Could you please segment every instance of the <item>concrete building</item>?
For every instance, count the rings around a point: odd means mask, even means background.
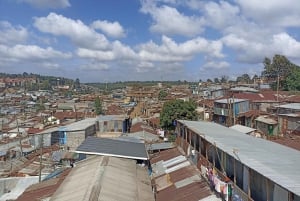
[[[88,118],[77,122],[75,122],[64,127],[59,127],[59,138],[60,144],[65,145],[68,149],[72,151],[76,149],[88,136],[95,136],[97,130],[96,129],[96,118]]]
[[[239,197],[241,200],[270,201],[300,201],[300,176],[299,172],[300,160],[300,152],[273,142],[243,134],[239,132],[212,122],[202,122],[179,120],[177,124],[176,132],[178,133],[177,142],[183,149],[187,155],[192,154],[198,165],[202,159],[206,161],[206,165],[212,167],[221,177],[228,178],[233,182],[233,196]],[[205,163],[202,163],[200,168],[205,168]]]

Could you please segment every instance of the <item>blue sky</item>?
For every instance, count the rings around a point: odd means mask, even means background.
[[[245,73],[251,76],[255,74],[260,75],[263,68],[262,62],[265,57],[271,57],[275,54],[283,54],[296,64],[300,64],[300,5],[298,0],[238,0],[220,1],[198,0],[91,0],[0,0],[0,71],[8,73],[21,73],[25,72],[46,75],[60,76],[74,79],[79,78],[81,82],[107,82],[137,80],[184,80],[193,81],[219,78],[224,75],[232,79]]]

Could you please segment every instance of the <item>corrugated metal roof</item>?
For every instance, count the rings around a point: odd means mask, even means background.
[[[237,103],[241,102],[248,101],[247,99],[242,99],[234,98],[230,98],[228,99],[224,99],[216,100],[213,102],[225,104],[232,103]]]
[[[98,116],[97,119],[99,121],[106,121],[119,120],[123,120],[125,119],[125,115],[100,115],[102,116]]]
[[[238,91],[253,92],[259,92],[259,91],[253,88],[247,87],[236,87],[229,89],[232,91]]]
[[[151,142],[154,142],[159,140],[159,136],[146,131],[138,131],[140,132],[128,133],[121,135],[123,136],[127,136],[136,138]]]
[[[144,143],[138,143],[120,140],[115,139],[101,138],[100,138],[89,136],[76,150],[75,152],[80,153],[97,155],[112,156],[124,158],[138,159],[142,160],[146,160],[148,159],[148,155],[146,151]]]
[[[280,105],[276,107],[288,109],[300,110],[300,103],[288,103],[290,104]]]
[[[156,198],[157,201],[199,201],[206,198],[210,198],[213,201],[220,201],[221,199],[216,197],[213,193],[205,180],[201,178],[199,170],[187,160],[187,158],[181,154],[177,148],[167,150],[163,151],[162,150],[159,154],[155,154],[151,160],[153,175],[157,193]]]
[[[85,160],[78,163],[76,165],[55,193],[51,199],[51,201],[68,201],[79,200],[86,201],[90,200],[117,201],[154,201],[154,196],[152,192],[151,183],[145,167],[141,167],[137,165],[135,160],[125,159],[103,156],[93,156]]]
[[[264,122],[262,123],[271,124],[277,124],[277,121],[273,119],[263,116],[260,116],[256,118],[255,121]]]
[[[70,124],[65,126],[55,127],[50,128],[42,131],[36,134],[45,134],[55,132],[61,130],[68,131],[72,131],[83,130],[95,124],[96,122],[96,118],[89,118],[76,122]]]
[[[163,143],[157,143],[147,144],[146,146],[147,150],[159,150],[170,149],[176,147],[174,144],[174,143],[169,142],[165,142]]]
[[[69,173],[71,169],[71,168],[64,170],[58,177],[49,179],[49,180],[41,182],[41,183],[34,184],[27,188],[24,193],[20,196],[18,198],[16,201],[26,201],[41,200],[49,198],[53,195],[65,178]]]
[[[300,196],[300,176],[299,172],[300,162],[300,152],[285,146],[273,142],[258,138],[253,137],[248,135],[244,135],[239,132],[212,122],[193,121],[179,120],[179,122],[184,124],[190,129],[202,136],[211,143],[215,143],[217,147],[241,162],[250,168],[256,171],[282,187],[295,194]],[[237,150],[234,153],[233,150]]]
[[[65,130],[67,131],[70,131],[83,130],[95,124],[96,120],[96,118],[89,118],[76,122],[70,124],[65,126]]]
[[[289,113],[287,114],[279,114],[279,116],[283,116],[292,117],[300,117],[300,113]]]
[[[240,132],[243,133],[247,134],[252,132],[256,130],[256,129],[241,125],[237,124],[230,127],[230,128]]]

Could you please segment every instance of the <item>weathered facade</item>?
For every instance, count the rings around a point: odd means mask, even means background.
[[[197,122],[180,120],[177,124],[177,142],[183,149],[187,155],[193,154],[194,162],[201,168],[208,166],[213,167],[219,175],[225,179],[229,178],[233,183],[233,195],[240,197],[241,200],[270,201],[300,201],[300,177],[298,173],[300,158],[299,151],[262,139],[257,138],[247,135],[241,133],[214,123],[208,122]]]

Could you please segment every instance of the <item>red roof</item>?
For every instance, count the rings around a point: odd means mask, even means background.
[[[149,133],[156,134],[156,131],[144,123],[143,122],[139,122],[131,126],[130,131],[132,133],[136,132],[145,131]]]
[[[259,93],[235,93],[234,96],[235,98],[242,99],[247,99],[253,102],[277,102],[277,92],[275,91],[262,91]],[[289,92],[283,91],[279,91],[278,94],[278,100],[281,102],[285,101],[288,102],[300,102],[300,96],[298,95],[290,95]]]
[[[28,134],[32,134],[41,133],[39,132],[43,131],[43,129],[35,128],[29,128],[27,132]]]
[[[212,195],[214,193],[210,189],[209,185],[204,179],[200,179],[199,181],[188,184],[186,186],[176,187],[175,182],[179,182],[197,175],[200,176],[200,172],[197,167],[191,164],[191,165],[186,166],[179,169],[171,172],[167,174],[164,174],[154,178],[154,181],[158,188],[157,189],[156,197],[156,201],[198,201],[202,199]],[[176,157],[182,155],[178,149],[176,148],[163,151],[156,155],[151,159],[151,165],[159,161],[166,161]],[[165,178],[167,179],[165,184]]]
[[[300,135],[296,135],[290,134],[291,135],[287,135],[283,137],[275,139],[271,139],[271,141],[284,145],[297,150],[300,151]]]
[[[52,196],[59,187],[71,170],[71,168],[64,170],[63,173],[57,178],[53,178],[43,182],[32,185],[26,189],[24,193],[20,196],[18,198],[16,201],[30,201],[41,200]]]
[[[106,115],[119,115],[124,114],[124,112],[123,108],[119,107],[121,106],[115,105],[111,105],[107,107]]]
[[[71,119],[76,119],[76,117],[78,118],[82,118],[86,115],[82,112],[77,112],[69,111],[67,112],[57,112],[53,114],[53,116],[60,120]]]

